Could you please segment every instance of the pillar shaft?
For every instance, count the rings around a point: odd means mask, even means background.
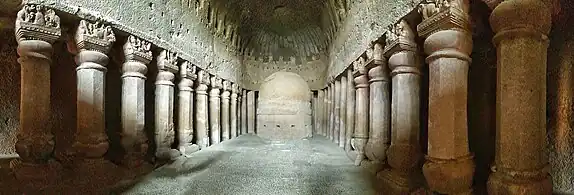
[[[497,49],[497,123],[495,164],[487,185],[489,194],[552,194],[552,184],[548,172],[548,164],[545,153],[546,143],[546,71],[548,39],[547,35],[550,31],[552,8],[548,1],[526,0],[522,1],[512,0],[500,3],[493,11],[490,17],[490,23],[493,30],[496,34],[493,41]]]
[[[144,131],[145,125],[145,84],[147,69],[147,65],[152,59],[152,54],[150,50],[151,44],[134,36],[129,36],[123,47],[126,61],[122,64],[122,87],[121,110],[122,131],[121,136],[121,143],[125,153],[124,164],[131,167],[138,166],[142,164],[148,149],[147,138]]]
[[[232,84],[231,90],[232,88],[230,99],[230,131],[231,137],[229,138],[234,138],[238,136],[238,121],[239,123],[238,116],[239,116],[237,110],[238,112],[238,88],[237,84]]]
[[[155,156],[160,159],[170,159],[179,154],[179,151],[171,149],[171,146],[175,140],[175,132],[173,119],[174,117],[174,83],[175,74],[179,70],[176,64],[177,58],[177,54],[164,50],[158,55],[157,60],[159,73],[156,78],[155,87],[155,136],[156,152]]]
[[[186,61],[181,65],[180,70],[180,75],[181,79],[178,85],[179,90],[178,95],[179,99],[179,103],[178,128],[178,148],[183,155],[188,156],[199,149],[198,146],[192,143],[194,131],[193,122],[194,105],[193,98],[193,80],[197,79],[196,72],[196,68]]]
[[[347,109],[347,80],[346,73],[344,72],[341,78],[340,83],[340,93],[339,119],[339,130],[338,141],[339,147],[344,148],[346,141],[346,125],[347,117],[346,119]]]
[[[333,140],[334,126],[334,83],[331,83],[329,86],[329,108],[328,113],[329,111],[329,117],[328,136],[330,140]]]
[[[346,111],[346,133],[345,150],[349,152],[352,148],[351,147],[351,140],[353,136],[354,133],[355,123],[355,89],[353,73],[352,69],[350,69],[346,71],[347,77],[347,90],[346,94],[347,98]]]
[[[61,36],[59,18],[51,9],[32,9],[35,5],[25,5],[17,14],[15,30],[18,46],[17,51],[19,56],[18,61],[21,67],[20,129],[17,135],[18,140],[15,147],[20,159],[16,160],[12,162],[15,176],[21,183],[44,185],[53,181],[51,177],[57,174],[57,170],[53,169],[52,153],[54,149],[54,141],[53,136],[49,127],[51,111],[50,102],[50,66],[52,62],[52,56],[53,52],[52,43]],[[36,14],[42,14],[45,16],[51,16],[50,20],[33,20]],[[47,31],[40,31],[35,29],[44,29]]]
[[[339,140],[340,124],[341,101],[341,82],[340,80],[336,80],[334,86],[335,84],[334,97],[334,108],[333,113],[334,111],[333,126],[333,135],[332,140],[336,143],[338,144]]]
[[[224,81],[223,84],[223,91],[221,95],[221,121],[222,137],[222,141],[229,140],[231,136],[230,117],[230,103],[231,87],[231,83],[228,81]]]
[[[210,145],[218,144],[221,140],[221,126],[220,115],[221,110],[220,89],[222,86],[222,80],[214,76],[211,79],[211,89],[209,93],[209,114],[210,136]]]
[[[369,69],[369,89],[370,94],[369,99],[369,139],[365,148],[365,152],[368,159],[382,164],[385,163],[386,157],[386,152],[390,143],[390,103],[391,101],[389,87],[389,71],[382,53],[383,47],[378,43],[374,45],[372,60],[367,66]]]
[[[356,166],[359,166],[361,162],[365,157],[365,151],[364,151],[368,138],[368,123],[369,101],[368,76],[367,78],[365,67],[365,61],[362,56],[359,60],[354,63],[354,74],[353,72],[355,86],[356,90],[355,105],[355,119],[354,136],[353,134],[354,142],[354,147],[357,152],[357,156],[354,162]]]
[[[391,127],[391,144],[388,149],[387,156],[387,161],[391,168],[382,172],[383,182],[384,188],[393,194],[406,194],[420,188],[421,178],[419,165],[422,156],[419,144],[420,118],[420,63],[416,44],[414,40],[416,36],[407,22],[403,20],[393,26],[390,35],[387,36],[387,45],[385,49],[385,55],[389,57],[388,65],[391,70],[392,82]]]
[[[324,118],[323,120],[324,112],[324,104],[325,106],[324,95],[325,95],[323,90],[321,89],[322,90],[318,90],[317,99],[317,113],[316,111],[317,117],[317,133],[320,135],[324,136]]]
[[[255,120],[255,107],[256,103],[255,98],[255,91],[248,91],[247,94],[247,133],[250,133],[255,134],[256,127],[255,126],[256,121]]]
[[[247,134],[247,101],[248,103],[247,94],[247,90],[243,89],[242,92],[241,112],[241,135],[246,134]]]
[[[426,60],[429,65],[429,85],[428,154],[422,170],[431,190],[445,194],[470,194],[472,190],[472,179],[474,171],[474,164],[469,150],[467,126],[467,90],[468,70],[470,62],[469,56],[472,51],[472,38],[469,33],[468,18],[468,1],[461,1],[464,3],[439,10],[428,8],[436,5],[432,3],[420,5],[424,21],[418,25],[418,33],[426,38],[424,46],[425,53],[429,55]],[[453,23],[456,27],[452,28]]]
[[[208,73],[202,70],[198,71],[198,84],[196,88],[196,108],[195,112],[196,118],[195,122],[196,136],[197,143],[201,149],[205,148],[209,146],[209,137],[208,132],[209,134],[208,111],[208,98],[207,94],[208,86],[210,83],[210,78]]]

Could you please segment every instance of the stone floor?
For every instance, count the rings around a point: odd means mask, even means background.
[[[363,169],[354,166],[342,150],[333,143],[321,137],[293,141],[269,143],[254,135],[243,135],[234,139],[195,153],[189,158],[182,157],[174,162],[157,169],[127,189],[122,189],[122,194],[207,194],[211,195],[226,194],[239,194],[260,195],[278,194],[282,195],[295,194],[315,194],[319,195],[340,194],[364,195],[375,194],[374,178]]]

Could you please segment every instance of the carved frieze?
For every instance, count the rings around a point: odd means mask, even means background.
[[[177,59],[178,57],[177,53],[171,52],[166,50],[162,50],[158,56],[157,59],[157,63],[158,69],[162,71],[166,71],[170,72],[175,73],[178,71],[177,63]]]
[[[76,43],[77,47],[81,50],[87,50],[98,51],[104,53],[108,53],[111,48],[112,44],[116,41],[115,34],[110,26],[106,25],[99,21],[93,23],[85,20],[81,20],[79,25],[76,31],[75,38]]]
[[[429,36],[431,34],[441,30],[461,30],[466,31],[470,28],[468,12],[468,0],[427,0],[427,1],[419,5],[418,10],[421,15],[422,15],[423,21],[417,26],[417,30],[420,36],[425,37]]]
[[[403,50],[416,51],[417,49],[417,45],[415,41],[416,34],[411,28],[410,26],[405,20],[401,20],[400,22],[389,26],[386,35],[386,46],[383,51],[385,56],[388,57],[395,53]]]
[[[185,61],[181,64],[181,68],[180,73],[181,78],[191,79],[192,80],[196,80],[197,78],[196,71],[196,67],[191,64],[190,62],[186,61]]]
[[[127,40],[123,47],[126,60],[127,61],[136,61],[141,62],[145,64],[147,64],[152,60],[151,43],[139,38],[132,35],[130,35]]]
[[[212,76],[214,77],[211,77],[210,81],[211,83],[211,87],[215,89],[219,89],[223,87],[223,80],[220,78],[216,76]]]
[[[60,19],[56,14],[54,10],[46,8],[41,5],[27,4],[18,12],[15,24],[15,29],[16,37],[18,42],[25,40],[42,40],[47,42],[52,43],[56,40],[61,36]]]

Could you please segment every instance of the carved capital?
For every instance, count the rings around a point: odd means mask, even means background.
[[[384,56],[389,57],[395,53],[406,50],[409,51],[417,51],[417,45],[415,41],[416,34],[411,28],[409,24],[404,20],[402,20],[398,23],[390,26],[386,34],[386,46],[384,50]]]
[[[45,7],[41,5],[27,4],[18,12],[15,24],[15,32],[16,38],[18,42],[25,40],[40,40],[52,43],[61,37],[60,18],[56,14],[54,10]]]
[[[222,83],[222,90],[225,91],[231,91],[232,89],[231,87],[232,85],[230,81],[224,80]]]
[[[422,15],[423,21],[417,26],[417,30],[420,36],[427,37],[432,34],[439,31],[444,30],[452,30],[469,31],[470,28],[468,11],[469,7],[469,3],[468,0],[427,0],[427,1],[419,5],[418,10],[421,15]]]
[[[167,71],[175,74],[176,73],[178,72],[177,61],[178,56],[176,53],[165,50],[162,50],[158,56],[157,57],[157,62],[158,70],[163,71]]]
[[[366,74],[367,72],[365,59],[364,57],[360,57],[359,59],[354,62],[353,63],[353,74],[355,77]]]
[[[199,70],[197,74],[197,76],[198,84],[207,85],[211,84],[210,83],[210,76],[208,72],[207,74],[207,72],[203,70]]]
[[[221,89],[223,86],[223,80],[220,78],[216,76],[214,76],[210,78],[211,87],[214,89]]]
[[[195,66],[193,66],[190,62],[186,61],[185,61],[181,64],[180,73],[181,78],[184,78],[192,80],[196,80],[197,78],[196,71],[197,71]]]
[[[81,20],[75,34],[75,40],[77,47],[80,51],[84,50],[97,51],[102,53],[107,54],[116,40],[115,35],[111,27],[107,25],[105,25],[99,21],[92,23],[85,20]]]
[[[231,83],[231,90],[232,94],[238,94],[240,91],[239,86],[237,84],[233,83]]]
[[[139,38],[132,35],[130,35],[127,40],[123,47],[126,61],[133,61],[140,62],[144,64],[148,64],[152,61],[151,43]]]

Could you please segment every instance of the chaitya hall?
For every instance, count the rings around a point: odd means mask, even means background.
[[[567,0],[102,0],[1,0],[0,5],[0,194],[350,194],[421,195],[425,194],[558,195],[574,194],[574,14],[574,3]]]

